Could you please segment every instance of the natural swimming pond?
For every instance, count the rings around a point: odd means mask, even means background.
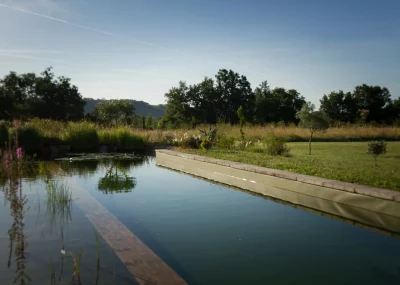
[[[118,236],[118,230],[108,234],[110,217],[108,212],[137,237],[169,267],[189,284],[400,284],[400,239],[316,214],[280,202],[233,189],[156,166],[154,157],[144,157],[138,160],[59,162],[40,163],[23,181],[21,188],[11,193],[4,184],[0,193],[4,201],[0,206],[0,257],[4,259],[0,270],[0,284],[141,284],[146,284],[145,276],[132,276],[128,266],[139,266],[120,259],[123,253],[107,241],[116,240],[124,244],[123,235]],[[56,191],[71,190],[72,203],[55,203],[52,190]],[[133,256],[133,260],[141,260],[139,256]]]

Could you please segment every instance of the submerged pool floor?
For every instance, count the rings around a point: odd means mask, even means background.
[[[276,202],[155,166],[155,161],[151,157],[143,163],[76,163],[62,164],[61,168],[70,175],[71,185],[77,185],[92,196],[170,267],[189,284],[400,284],[400,239],[381,234]],[[44,183],[38,181],[30,183],[25,182],[24,187],[28,201],[25,207],[30,207],[25,216],[25,228],[27,243],[25,258],[26,272],[32,280],[31,284],[50,284],[50,257],[59,276],[62,264],[60,253],[61,245],[76,255],[82,247],[82,284],[93,284],[99,271],[99,284],[135,284],[131,274],[113,251],[100,236],[100,270],[97,269],[96,243],[93,225],[77,205],[77,200],[72,205],[71,218],[67,226],[56,225],[51,233],[46,210]],[[4,260],[4,266],[0,268],[0,284],[13,284],[15,276],[15,263],[7,268],[9,253],[9,238],[8,231],[13,222],[8,203],[0,205],[0,255]],[[70,284],[73,268],[73,258],[64,259],[65,284]]]

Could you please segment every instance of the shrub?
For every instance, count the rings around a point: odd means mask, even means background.
[[[266,150],[267,154],[272,155],[288,155],[290,151],[285,142],[282,138],[277,137],[275,134],[271,133],[264,140],[264,142],[266,146]]]
[[[23,148],[25,152],[30,153],[34,153],[39,151],[43,143],[43,140],[41,132],[36,128],[28,125],[23,125],[18,127],[18,139],[19,145]],[[13,129],[10,136],[14,137],[15,135],[15,129]]]
[[[235,138],[231,137],[219,137],[216,142],[216,146],[221,149],[232,149],[234,146],[235,142]]]
[[[374,158],[375,166],[377,166],[377,157],[382,154],[385,154],[386,152],[387,143],[384,142],[386,141],[370,141],[369,143],[368,141],[367,153],[371,155]]]
[[[2,122],[0,122],[0,148],[2,148],[6,145],[4,144],[9,142],[8,128],[6,124]]]
[[[202,149],[207,150],[211,148],[212,144],[212,142],[207,138],[203,138],[201,143],[200,145]]]
[[[183,140],[179,142],[179,145],[183,148],[187,148],[198,149],[200,144],[203,142],[198,138],[191,136],[185,136],[185,137],[181,139]]]
[[[66,133],[64,139],[70,145],[73,150],[78,151],[92,151],[97,149],[99,141],[98,135],[94,124],[87,122],[70,122],[68,124]]]
[[[133,150],[144,149],[146,146],[146,139],[143,137],[136,135],[131,131],[127,129],[126,129],[121,128],[116,130],[117,134],[118,141],[117,145],[120,150]]]

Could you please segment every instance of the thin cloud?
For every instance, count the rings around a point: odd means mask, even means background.
[[[110,36],[118,37],[122,37],[122,36],[107,31],[101,30],[86,26],[71,22],[61,19],[38,13],[23,9],[8,5],[4,4],[0,4],[0,7],[11,9],[19,12],[44,18],[50,20],[62,23],[71,26],[90,31]],[[173,50],[163,46],[157,45],[143,41],[125,37],[123,37],[137,43],[149,46],[155,48],[161,49],[169,51],[175,52],[177,52]]]
[[[0,49],[0,53],[4,53],[11,54],[15,53],[18,54],[23,54],[42,53],[55,54],[59,54],[62,52],[55,50],[30,50],[12,49]]]
[[[23,55],[19,54],[1,53],[0,52],[0,56],[6,57],[17,58],[28,59],[37,60],[53,62],[60,63],[66,63],[66,61],[53,59],[48,58],[36,57]]]

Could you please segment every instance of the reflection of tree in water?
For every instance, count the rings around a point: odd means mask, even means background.
[[[76,175],[80,177],[89,177],[93,175],[98,169],[99,163],[100,162],[96,160],[93,160],[89,161],[76,161],[72,162],[68,161],[60,161],[60,166],[67,174],[72,175]]]
[[[26,237],[24,230],[24,217],[29,208],[25,209],[27,201],[26,195],[22,194],[21,168],[18,166],[19,179],[11,174],[12,170],[10,172],[7,187],[6,185],[5,194],[6,198],[10,203],[11,216],[13,217],[13,222],[8,232],[10,241],[9,245],[8,268],[10,268],[12,263],[12,254],[14,251],[14,259],[16,266],[16,275],[13,283],[22,285],[31,280],[25,271],[25,251],[27,246]]]
[[[99,190],[103,191],[104,194],[121,193],[127,193],[132,191],[136,185],[136,179],[133,177],[129,177],[124,170],[124,165],[118,167],[117,164],[113,164],[106,173],[105,177],[99,179],[98,186]]]

